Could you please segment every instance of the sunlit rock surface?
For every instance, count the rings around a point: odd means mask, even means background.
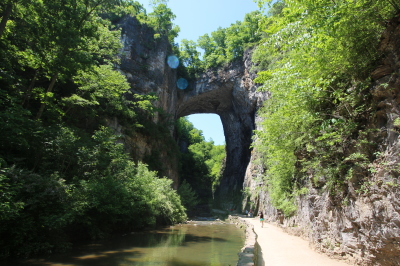
[[[178,89],[176,83],[179,78],[175,69],[170,66],[168,58],[171,54],[171,50],[167,41],[162,39],[154,40],[152,30],[140,24],[133,18],[127,18],[122,23],[122,39],[124,46],[121,58],[120,70],[128,79],[134,93],[145,94],[154,93],[159,99],[155,104],[175,119],[193,114],[204,113],[212,113],[220,116],[224,130],[227,154],[225,171],[220,185],[215,194],[218,203],[227,208],[240,208],[240,192],[242,188],[245,171],[250,158],[251,151],[250,147],[254,126],[254,117],[257,109],[262,101],[263,94],[256,91],[256,87],[251,80],[255,77],[250,74],[251,63],[250,58],[250,52],[246,53],[243,60],[239,60],[227,66],[206,71],[198,80],[192,81],[186,89],[182,90]],[[129,145],[135,147],[135,143],[141,143],[140,147],[132,148],[132,151],[147,154],[151,153],[154,145],[145,141],[144,136],[139,139],[131,140]],[[177,176],[170,171],[173,179],[177,181]],[[144,155],[137,154],[137,158],[143,158]],[[158,121],[158,117],[153,117],[154,122]]]
[[[136,94],[146,95],[153,94],[157,96],[158,100],[154,102],[155,107],[164,110],[164,116],[157,113],[146,117],[154,123],[167,123],[169,118],[174,117],[177,98],[177,91],[175,87],[177,70],[167,65],[167,57],[172,55],[171,46],[166,38],[162,38],[154,39],[154,31],[145,25],[140,24],[134,17],[128,17],[119,22],[122,31],[121,40],[123,48],[119,56],[121,61],[118,67],[120,72],[125,75],[131,87],[131,91]],[[147,162],[154,161],[160,176],[166,176],[174,181],[174,187],[177,188],[179,178],[178,173],[178,159],[175,151],[171,148],[176,144],[168,142],[174,142],[172,129],[170,129],[171,138],[167,139],[161,134],[154,132],[148,132],[140,130],[135,130],[134,134],[122,134],[124,143],[126,150],[135,160]],[[109,124],[119,133],[125,132],[119,128],[119,122],[114,119]],[[127,95],[128,99],[132,99],[132,95]]]
[[[215,69],[210,69],[194,82],[186,90],[179,92],[176,116],[180,117],[198,113],[213,113],[220,116],[223,126],[226,142],[226,148],[227,154],[225,171],[220,184],[215,193],[215,202],[220,207],[232,209],[240,209],[239,205],[245,172],[250,159],[253,130],[255,129],[254,119],[256,111],[260,106],[265,95],[261,92],[257,92],[257,87],[252,81],[255,75],[250,73],[251,65],[250,59],[251,55],[250,51],[247,51],[243,59],[230,64],[226,66]]]

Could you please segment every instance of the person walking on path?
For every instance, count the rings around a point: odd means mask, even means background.
[[[263,212],[260,212],[259,214],[261,226],[263,229],[264,223],[264,217]]]
[[[257,236],[257,243],[260,248],[258,255],[258,265],[281,266],[351,266],[348,263],[330,258],[325,254],[321,254],[310,248],[309,243],[305,240],[299,237],[287,234],[281,228],[270,223],[266,222],[263,229],[256,218],[248,218],[247,221],[254,226],[254,231]]]

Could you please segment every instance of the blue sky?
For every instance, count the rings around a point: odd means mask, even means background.
[[[201,36],[207,33],[209,34],[214,31],[219,27],[225,28],[238,21],[242,21],[245,15],[253,11],[258,10],[257,4],[250,0],[168,0],[168,6],[177,17],[173,22],[180,27],[180,32],[178,37],[175,41],[179,44],[182,39],[186,39],[196,41]],[[206,114],[198,114],[189,116],[189,121],[198,129],[202,130],[206,141],[213,140],[216,145],[222,145],[225,141],[221,121],[218,115]],[[148,13],[151,12],[150,0],[138,0],[146,9]]]

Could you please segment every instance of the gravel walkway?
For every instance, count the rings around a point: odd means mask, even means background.
[[[319,253],[310,248],[308,242],[299,237],[290,235],[286,233],[280,228],[268,223],[264,223],[264,227],[262,228],[258,217],[254,218],[243,218],[254,225],[254,230],[257,236],[257,241],[261,249],[261,255],[264,261],[259,263],[257,266],[334,266],[349,266],[350,264],[332,259],[325,255]]]

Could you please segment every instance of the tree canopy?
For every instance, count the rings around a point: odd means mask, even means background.
[[[246,48],[256,45],[261,38],[261,33],[258,27],[259,20],[263,17],[261,12],[255,11],[245,15],[244,20],[233,23],[230,27],[224,28],[219,27],[216,31],[212,32],[211,35],[205,34],[199,37],[197,41],[182,40],[179,49],[179,53],[181,60],[187,68],[187,76],[192,79],[206,69],[214,67],[218,67],[228,63],[234,60],[241,59]],[[202,59],[200,59],[200,49],[202,52]]]
[[[288,0],[273,3],[269,1],[258,1],[260,5],[270,4],[270,14],[259,22],[264,36],[253,55],[253,60],[257,65],[258,76],[255,81],[262,84],[261,90],[271,92],[271,100],[266,101],[260,113],[263,118],[262,129],[257,131],[256,148],[264,154],[265,177],[274,205],[288,216],[295,211],[294,196],[305,192],[303,185],[309,176],[313,176],[313,184],[329,191],[332,195],[339,194],[346,180],[353,178],[353,162],[349,158],[357,157],[365,169],[367,162],[373,158],[370,143],[364,140],[367,132],[362,122],[370,110],[367,88],[370,83],[369,75],[379,55],[377,47],[384,26],[384,21],[392,17],[398,9],[396,3],[389,1],[329,1]]]
[[[154,111],[152,95],[132,95],[126,77],[116,70],[118,55],[121,48],[120,31],[113,23],[127,15],[143,16],[162,34],[174,35],[168,23],[172,16],[164,6],[159,6],[160,12],[146,16],[144,8],[135,1],[105,0],[29,0],[0,2],[0,129],[0,258],[12,256],[25,257],[41,253],[49,253],[66,250],[71,246],[70,240],[86,238],[93,239],[103,238],[116,232],[140,229],[144,227],[181,222],[186,219],[185,209],[178,194],[172,188],[172,181],[161,177],[142,162],[136,162],[125,151],[120,138],[114,131],[107,127],[107,119],[114,117],[128,129],[134,132],[144,128],[143,117]],[[168,129],[158,130],[164,125],[153,125],[154,131],[172,139]],[[164,13],[162,17],[155,16]]]
[[[197,195],[200,203],[209,204],[216,187],[218,184],[221,177],[224,161],[226,154],[225,149],[225,145],[214,145],[214,141],[205,141],[201,130],[196,129],[190,121],[186,118],[180,118],[177,122],[177,126],[178,141],[183,147],[187,147],[187,149],[181,149],[180,162],[180,174],[182,181],[190,185],[193,190]]]

